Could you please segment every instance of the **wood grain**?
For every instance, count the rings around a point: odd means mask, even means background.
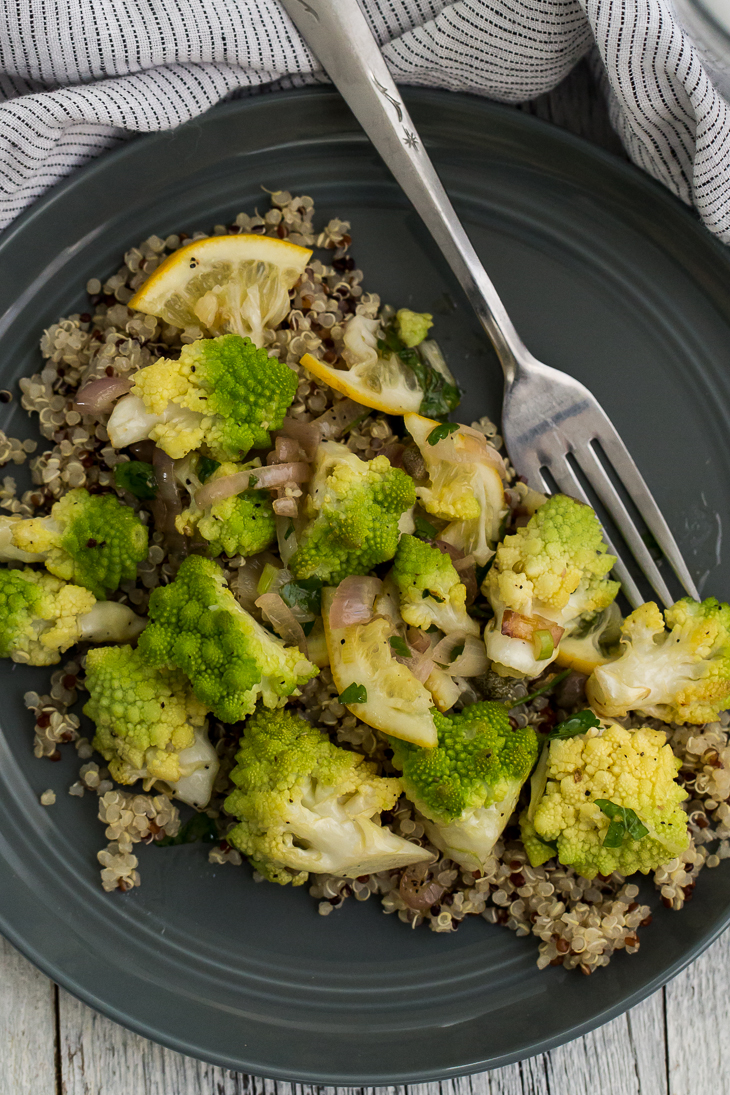
[[[723,1095],[730,1091],[730,931],[726,931],[712,947],[666,987],[666,1015],[668,1050],[669,1095]]]
[[[56,1073],[55,1021],[55,986],[0,936],[0,1095],[55,1095],[57,1090]]]

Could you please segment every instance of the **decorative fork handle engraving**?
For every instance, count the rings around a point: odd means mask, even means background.
[[[394,108],[397,114],[398,121],[402,123],[403,117],[403,109],[397,99],[396,99],[388,92],[387,88],[382,85],[374,74],[371,74],[373,82],[376,87],[385,98]],[[299,0],[300,4],[304,2],[304,0]]]
[[[305,12],[313,18],[316,22],[320,23],[320,17],[318,12],[308,3],[304,0],[295,0]]]

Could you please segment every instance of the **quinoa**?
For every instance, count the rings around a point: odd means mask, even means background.
[[[21,406],[35,416],[47,447],[37,454],[37,442],[0,435],[0,466],[29,464],[32,486],[20,495],[12,475],[0,480],[0,507],[19,518],[45,512],[68,489],[115,490],[151,528],[150,547],[134,581],[124,582],[115,597],[144,614],[152,590],[172,580],[180,561],[167,536],[155,527],[152,511],[115,485],[114,467],[131,458],[112,449],[103,421],[76,409],[75,394],[87,382],[104,377],[127,378],[162,356],[176,358],[182,346],[203,336],[197,327],[180,329],[128,308],[132,296],[161,262],[183,244],[210,234],[198,231],[150,237],[128,251],[116,273],[87,281],[87,310],[60,319],[43,332],[40,348],[44,364],[37,374],[20,380]],[[430,844],[416,808],[403,796],[381,823],[433,853],[433,862],[352,879],[328,875],[313,875],[309,889],[321,915],[330,916],[351,897],[360,902],[377,896],[385,913],[412,927],[443,933],[455,932],[466,917],[475,916],[538,940],[538,967],[561,964],[588,974],[607,964],[618,949],[634,954],[639,949],[639,929],[651,924],[651,906],[640,902],[640,888],[617,874],[588,881],[555,860],[533,869],[513,826],[508,826],[483,872],[465,871]],[[259,233],[318,250],[291,294],[291,311],[276,331],[266,331],[266,348],[298,373],[298,387],[289,413],[303,422],[312,421],[343,397],[302,370],[298,360],[308,352],[333,365],[342,355],[344,323],[354,314],[375,318],[382,314],[380,297],[362,289],[363,276],[350,253],[349,223],[335,218],[318,231],[312,198],[281,191],[270,194],[270,209],[237,215],[230,224],[214,226],[213,234]],[[73,743],[82,765],[68,792],[71,796],[98,795],[98,813],[108,844],[98,854],[104,890],[130,890],[141,882],[134,845],[179,837],[182,820],[168,793],[137,793],[116,788],[107,769],[92,760],[93,749],[74,710],[83,689],[84,651],[51,674],[49,694],[27,692],[24,701],[33,716],[35,757],[58,761],[61,746]],[[657,722],[683,764],[678,779],[686,789],[690,845],[684,854],[654,872],[653,882],[665,907],[678,911],[692,896],[700,871],[730,857],[730,715],[705,726],[669,726]],[[395,775],[385,738],[351,714],[340,701],[328,668],[304,687],[296,703],[305,717],[328,733],[332,741],[376,761],[382,775]],[[546,728],[571,714],[551,694],[520,705],[528,686],[490,673],[464,684],[459,706],[484,698],[508,701],[516,725]],[[241,866],[244,857],[225,840],[234,823],[224,812],[240,731],[213,721],[209,732],[221,764],[206,813],[220,838],[207,856],[211,864]],[[369,460],[397,439],[386,415],[370,413],[350,429],[345,440],[352,451]],[[507,461],[507,495],[513,528],[525,519],[519,510],[527,490]],[[503,445],[498,427],[485,416],[472,423],[498,450]],[[223,561],[229,578],[246,563],[239,557]],[[50,788],[39,799],[52,806],[56,795]],[[1,391],[0,403],[10,403],[14,393]]]

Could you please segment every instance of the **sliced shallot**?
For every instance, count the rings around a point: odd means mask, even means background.
[[[207,481],[195,494],[195,502],[198,507],[205,508],[233,496],[240,494],[248,488],[251,480],[251,472],[247,470]]]
[[[285,603],[279,593],[267,592],[256,599],[255,604],[267,618],[275,632],[288,644],[298,646],[306,656],[307,646],[306,639],[302,626],[296,619],[291,610]]]
[[[435,663],[443,668],[445,672],[451,676],[461,676],[468,677],[475,676],[485,673],[488,667],[486,652],[484,645],[476,636],[466,634],[462,631],[457,631],[448,635],[439,642],[431,655]]]
[[[382,588],[382,580],[372,577],[355,575],[344,579],[339,585],[330,608],[329,619],[330,627],[334,630],[351,625],[369,622],[373,615],[373,604]]]
[[[306,482],[310,478],[311,472],[310,466],[304,462],[291,462],[250,469],[250,474],[253,481],[251,485],[256,489],[274,489],[291,482],[296,483]]]
[[[132,383],[128,378],[115,377],[104,377],[94,380],[83,386],[77,394],[75,402],[76,408],[80,413],[85,414],[97,415],[111,410],[113,404],[116,400],[130,391]]]
[[[445,892],[445,887],[434,880],[428,882],[419,880],[409,873],[409,867],[402,873],[399,885],[399,893],[405,903],[412,909],[416,911],[424,911],[429,909],[440,900]]]

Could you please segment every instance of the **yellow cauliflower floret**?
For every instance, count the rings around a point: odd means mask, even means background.
[[[590,880],[597,874],[608,875],[616,871],[626,876],[640,870],[645,874],[685,851],[689,841],[685,814],[680,804],[688,795],[675,779],[681,763],[674,755],[664,733],[647,727],[631,730],[613,723],[604,731],[551,742],[549,748],[546,790],[534,811],[533,824],[537,838],[556,845],[559,860]],[[642,839],[635,840],[626,832],[619,847],[611,847],[604,844],[611,820],[596,803],[597,798],[631,810],[649,831]]]

